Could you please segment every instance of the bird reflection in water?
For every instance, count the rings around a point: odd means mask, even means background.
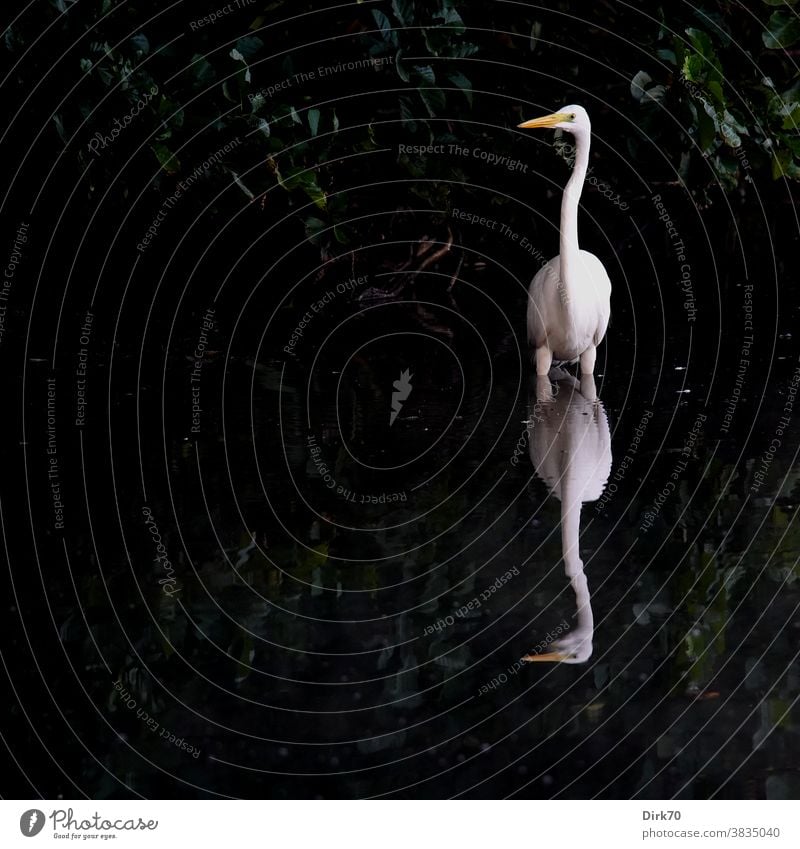
[[[538,376],[528,422],[529,450],[535,472],[561,502],[561,533],[563,562],[576,598],[576,623],[566,636],[552,642],[550,652],[524,655],[523,660],[533,662],[559,661],[569,663],[583,663],[591,656],[594,625],[590,594],[579,549],[581,504],[599,499],[609,477],[612,459],[608,421],[604,407],[597,397],[594,379],[591,375],[583,376],[580,381],[563,370],[553,369],[549,376]],[[555,379],[555,387],[551,386],[550,377]]]

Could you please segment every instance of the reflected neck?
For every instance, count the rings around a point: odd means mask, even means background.
[[[562,553],[566,575],[570,580],[576,598],[577,627],[582,634],[590,634],[593,629],[593,616],[587,579],[584,573],[584,565],[579,552],[580,520],[582,504],[579,488],[571,477],[568,466],[562,473],[562,494],[561,517]]]

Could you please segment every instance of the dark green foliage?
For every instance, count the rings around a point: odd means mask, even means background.
[[[765,21],[743,13],[723,17],[698,9],[695,19],[703,24],[683,27],[665,17],[652,47],[659,62],[650,73],[641,70],[632,80],[631,93],[640,105],[642,127],[667,150],[681,178],[692,189],[708,190],[716,181],[726,190],[737,189],[748,179],[748,172],[771,173],[773,178],[800,178],[800,137],[797,130],[800,117],[800,87],[795,60],[782,50],[800,39],[800,19],[791,11],[775,11]],[[708,161],[712,170],[696,167],[698,158]],[[676,120],[684,132],[677,131]]]
[[[15,57],[23,52],[46,24],[53,23],[63,44],[77,43],[62,59],[77,86],[52,117],[59,147],[67,142],[79,168],[94,160],[97,187],[114,180],[123,192],[131,185],[179,178],[193,162],[235,137],[244,141],[209,177],[223,185],[232,181],[245,202],[278,207],[277,188],[301,211],[307,232],[326,253],[351,244],[352,234],[343,222],[358,213],[358,197],[336,191],[349,161],[368,171],[378,159],[360,155],[404,140],[416,144],[472,141],[517,156],[516,138],[495,128],[516,126],[524,97],[542,100],[554,96],[541,80],[561,80],[565,90],[573,83],[629,115],[642,133],[627,133],[631,165],[647,178],[682,182],[694,195],[741,189],[753,178],[800,179],[800,86],[794,57],[786,50],[800,41],[800,22],[793,2],[766,0],[749,15],[721,1],[691,11],[664,3],[656,20],[606,1],[591,13],[560,1],[546,15],[539,9],[456,0],[395,0],[327,11],[310,2],[258,4],[207,27],[191,29],[184,9],[178,14],[148,0],[120,4],[105,0],[77,4],[56,0],[35,23],[26,18],[5,33],[5,48]],[[417,178],[411,192],[426,205],[436,210],[449,206],[452,183],[468,183],[462,160],[397,155],[395,178]],[[577,62],[574,51],[588,48],[608,64],[621,52],[626,29],[644,51],[628,50],[626,60],[652,56],[629,72],[630,94],[622,97],[619,86],[591,78],[591,64]],[[94,132],[106,133],[113,118],[134,113],[139,169],[124,162],[131,151],[121,143],[111,156],[95,157],[83,141]],[[328,79],[297,77],[318,67],[360,61],[363,66]],[[330,38],[310,38],[309,20],[324,13]],[[482,76],[480,96],[474,89],[476,73]],[[149,166],[142,161],[141,150],[150,152]],[[673,173],[664,173],[664,153]],[[380,92],[378,101],[363,93]],[[162,169],[153,179],[152,164]]]

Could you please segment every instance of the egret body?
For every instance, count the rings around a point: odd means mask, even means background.
[[[553,362],[580,362],[581,374],[593,375],[597,347],[604,337],[610,316],[610,280],[602,262],[591,253],[580,249],[578,243],[578,207],[587,171],[592,127],[586,110],[576,105],[570,105],[553,114],[519,124],[520,128],[559,128],[572,134],[575,139],[575,157],[572,175],[563,192],[560,223],[560,253],[545,264],[534,277],[529,290],[527,317],[528,341],[535,349],[536,370],[538,375],[547,375]]]

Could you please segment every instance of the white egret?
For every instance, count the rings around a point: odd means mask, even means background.
[[[536,473],[561,502],[561,543],[565,572],[571,583],[576,599],[576,622],[567,635],[553,642],[551,652],[525,655],[522,659],[530,662],[557,661],[569,663],[583,663],[592,655],[594,625],[590,594],[579,549],[580,521],[582,503],[600,498],[610,473],[612,461],[610,433],[607,417],[602,405],[597,398],[593,376],[583,376],[580,383],[570,375],[562,373],[557,384],[557,392],[552,402],[532,404],[529,426],[530,457]],[[546,381],[548,377],[538,377],[537,382]],[[541,397],[543,393],[540,386],[536,396]]]
[[[610,315],[610,280],[602,262],[590,252],[578,249],[578,206],[588,166],[591,126],[587,111],[579,105],[570,105],[552,114],[519,124],[520,129],[559,128],[572,134],[575,139],[575,157],[572,175],[563,192],[560,225],[560,254],[547,262],[534,277],[529,290],[527,317],[528,340],[535,348],[536,370],[538,375],[547,375],[553,362],[580,362],[581,374],[593,374],[597,347],[605,335]]]

